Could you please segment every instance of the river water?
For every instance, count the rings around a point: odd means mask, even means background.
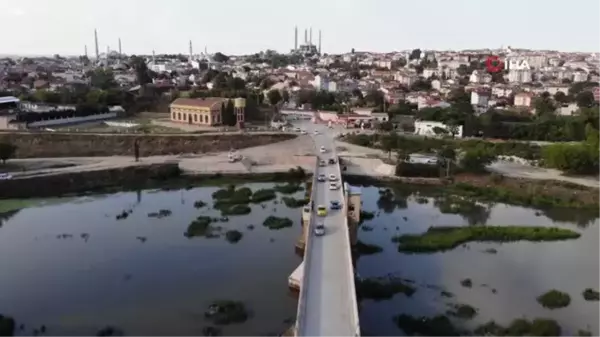
[[[244,235],[241,241],[233,245],[222,238],[186,238],[183,234],[190,222],[199,215],[219,215],[214,210],[194,208],[193,202],[200,199],[211,205],[211,195],[217,187],[202,187],[188,190],[167,191],[157,190],[70,199],[44,206],[26,208],[5,219],[0,229],[0,314],[10,315],[26,327],[17,334],[30,336],[35,328],[45,325],[49,335],[89,335],[108,325],[120,328],[128,335],[200,335],[205,325],[204,312],[211,301],[221,299],[241,300],[252,310],[252,316],[246,323],[223,327],[222,333],[230,335],[260,335],[283,332],[295,317],[297,301],[288,294],[287,278],[302,260],[294,252],[294,244],[300,233],[300,209],[290,209],[279,203],[269,202],[254,206],[251,215],[231,216],[229,222],[218,224],[227,229],[239,229]],[[392,316],[402,313],[418,316],[442,315],[451,303],[468,304],[478,309],[478,315],[471,321],[455,321],[461,327],[470,328],[492,319],[503,325],[522,316],[530,318],[540,317],[557,319],[565,334],[572,334],[581,328],[598,334],[598,302],[585,302],[580,293],[586,288],[599,288],[598,220],[576,218],[577,222],[569,222],[570,216],[564,212],[557,215],[562,221],[555,221],[534,210],[500,204],[482,206],[468,214],[442,214],[432,199],[410,197],[394,206],[380,209],[378,187],[363,187],[363,209],[378,213],[375,218],[364,223],[371,231],[358,230],[362,242],[377,244],[385,249],[379,254],[359,257],[357,268],[362,278],[392,274],[415,281],[417,292],[410,299],[401,293],[387,301],[364,300],[361,304],[361,327],[369,335],[398,335],[403,333],[392,322]],[[422,255],[400,254],[390,239],[395,234],[424,232],[429,226],[470,224],[560,226],[582,232],[581,238],[572,241],[537,243],[471,243],[448,252]],[[543,309],[534,298],[553,288],[570,293],[572,302],[567,308],[552,310]],[[272,231],[262,226],[262,221],[271,214],[294,220],[293,228]],[[168,208],[173,214],[161,219],[149,218],[148,213]],[[116,220],[115,215],[131,208],[131,213],[126,219]],[[473,280],[472,289],[461,286],[460,281],[466,278]],[[251,189],[268,188],[274,184],[247,184]],[[441,289],[454,293],[454,298],[441,297]],[[497,248],[497,255],[483,252],[489,248]]]
[[[484,205],[474,214],[442,214],[434,204],[433,198],[419,200],[413,196],[407,198],[406,203],[386,212],[378,207],[379,192],[377,187],[362,187],[363,210],[376,212],[376,217],[364,223],[369,231],[359,230],[359,239],[365,243],[376,244],[384,249],[382,253],[360,257],[357,263],[357,269],[361,277],[378,277],[390,274],[414,281],[418,289],[411,298],[399,293],[388,301],[363,300],[361,307],[361,328],[370,335],[398,335],[404,333],[393,324],[392,317],[401,313],[417,316],[431,316],[443,314],[449,309],[448,304],[468,304],[478,309],[478,315],[470,321],[454,320],[458,326],[471,329],[490,320],[506,326],[514,318],[554,318],[561,326],[564,335],[574,335],[581,328],[598,335],[599,331],[598,321],[599,313],[598,303],[583,300],[582,293],[585,288],[599,289],[599,239],[598,220],[579,220],[579,224],[567,222],[556,222],[534,210],[502,204]],[[429,226],[445,226],[469,225],[469,223],[496,225],[529,225],[562,227],[579,231],[582,235],[579,239],[559,242],[474,243],[447,252],[430,254],[409,254],[399,253],[395,244],[391,242],[391,237],[400,234],[425,232]],[[571,304],[565,308],[554,310],[545,309],[537,303],[536,297],[551,289],[556,289],[570,294]],[[472,288],[463,287],[460,281],[469,277],[473,283]],[[455,294],[453,298],[442,297],[440,293],[442,289]],[[497,249],[497,255],[484,251],[491,248]],[[567,214],[562,214],[562,218],[568,218]]]
[[[36,328],[45,325],[49,335],[95,335],[98,330],[108,325],[120,328],[128,335],[202,335],[202,328],[210,324],[204,320],[204,313],[211,301],[222,299],[242,301],[250,308],[252,317],[246,323],[226,326],[221,333],[233,335],[262,335],[282,332],[291,325],[296,313],[297,301],[288,294],[287,278],[302,260],[294,253],[294,244],[300,233],[300,209],[290,209],[274,201],[252,206],[252,213],[244,216],[231,216],[229,222],[218,224],[226,229],[237,229],[245,235],[237,244],[230,244],[224,237],[211,239],[183,237],[188,224],[199,215],[219,216],[217,211],[193,208],[194,201],[201,200],[211,205],[211,195],[217,187],[203,187],[189,190],[171,191],[147,191],[80,198],[60,204],[23,209],[5,221],[0,229],[0,314],[10,315],[20,324],[25,324],[25,329],[17,334],[31,335]],[[262,226],[263,220],[271,214],[294,219],[294,227],[274,231]],[[147,214],[169,208],[173,215],[161,219],[149,218]],[[132,214],[124,220],[116,220],[116,215],[130,208]],[[254,190],[273,186],[273,184],[247,184]],[[246,228],[251,224],[256,227],[252,230]]]

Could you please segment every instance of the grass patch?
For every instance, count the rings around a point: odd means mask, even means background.
[[[242,302],[226,300],[221,300],[217,301],[214,301],[209,307],[204,316],[213,323],[219,325],[226,325],[236,323],[243,323],[248,319],[249,315],[247,310],[245,306]]]
[[[242,204],[236,204],[232,205],[221,205],[217,208],[220,210],[222,216],[237,215],[245,215],[250,214],[252,210],[251,209],[248,205]]]
[[[225,237],[228,242],[232,243],[236,243],[240,241],[242,239],[243,235],[240,231],[234,230],[230,230],[225,233]]]
[[[473,318],[477,315],[477,309],[469,305],[465,304],[457,304],[452,306],[452,310],[447,311],[448,315],[463,319],[469,320]]]
[[[592,289],[592,288],[588,288],[584,290],[582,294],[585,300],[588,301],[596,301],[600,300],[600,295],[598,291]]]
[[[365,255],[370,255],[379,253],[383,251],[383,250],[384,249],[377,245],[373,244],[368,244],[358,240],[354,248],[356,253],[360,256]]]
[[[251,194],[251,202],[255,203],[259,203],[276,199],[276,194],[274,189],[260,189]]]
[[[556,290],[551,290],[541,295],[536,298],[537,302],[541,304],[544,307],[550,309],[556,309],[566,307],[569,305],[571,300],[569,294]]]
[[[580,238],[580,234],[574,231],[560,228],[544,227],[522,226],[474,226],[470,227],[430,227],[424,234],[407,234],[400,236],[396,236],[392,240],[399,244],[398,249],[401,252],[418,253],[429,253],[450,250],[462,244],[469,242],[502,242],[525,241],[555,241]]]
[[[549,319],[537,318],[532,321],[524,319],[514,319],[508,327],[504,327],[492,321],[479,326],[474,331],[475,335],[500,336],[561,336],[561,327],[555,320]]]
[[[204,237],[208,238],[217,236],[215,233],[216,229],[211,224],[213,223],[214,219],[210,217],[206,216],[199,216],[198,218],[191,222],[184,234],[187,238],[200,237]]]
[[[358,297],[362,299],[372,299],[377,301],[390,299],[398,293],[402,293],[409,297],[413,295],[416,290],[416,288],[406,284],[400,279],[396,278],[372,278],[360,280],[357,280],[356,286]]]
[[[282,198],[283,203],[288,207],[291,208],[297,208],[302,207],[306,205],[310,202],[310,200],[305,198],[301,199],[297,199],[292,197],[288,197],[286,196]]]
[[[277,185],[274,187],[275,191],[276,191],[283,194],[293,194],[299,191],[303,190],[303,188],[300,184],[294,183],[287,183],[289,184],[281,185]]]
[[[405,314],[401,314],[393,318],[395,324],[408,335],[435,336],[459,336],[460,333],[447,316],[439,315],[431,318],[425,317],[415,317]]]
[[[287,218],[282,218],[274,216],[269,216],[264,220],[263,225],[264,226],[272,230],[277,230],[285,228],[291,227],[293,226],[293,222],[291,219]]]

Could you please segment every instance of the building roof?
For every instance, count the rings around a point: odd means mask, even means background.
[[[223,103],[227,102],[228,100],[227,98],[215,97],[211,97],[207,98],[194,98],[196,99],[188,98],[179,98],[173,101],[170,106],[184,106],[195,107],[199,108],[202,107],[212,109],[219,106]]]

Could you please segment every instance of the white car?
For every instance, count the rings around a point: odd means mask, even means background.
[[[324,182],[328,179],[327,178],[324,174],[320,174],[317,178],[318,181],[320,182]]]
[[[322,167],[327,166],[327,162],[324,160],[320,160],[319,162],[319,166],[320,166]]]
[[[323,223],[319,224],[315,227],[314,232],[316,236],[321,236],[325,234],[325,227]]]
[[[336,175],[332,174],[329,175],[329,180],[333,182],[336,181],[337,181],[337,179]]]
[[[331,190],[335,190],[339,189],[339,185],[335,182],[331,182],[329,186],[330,191]]]
[[[301,129],[299,128],[295,128],[294,131],[297,132],[301,132]]]
[[[314,130],[314,135],[319,135],[319,131],[318,130]]]
[[[327,152],[326,151],[325,147],[323,146],[320,147],[320,152],[323,153]]]
[[[308,133],[304,130],[303,129],[300,133],[302,134],[300,135],[305,135]]]
[[[12,175],[8,173],[0,173],[0,180],[8,180],[12,179]]]

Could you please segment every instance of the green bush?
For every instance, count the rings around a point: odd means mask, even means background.
[[[6,316],[0,315],[0,336],[12,336],[14,335],[15,327],[15,321],[13,318]]]
[[[398,249],[400,252],[423,253],[427,253],[450,250],[462,244],[473,241],[484,242],[539,241],[553,241],[571,239],[575,239],[581,236],[579,233],[568,229],[547,227],[521,226],[473,226],[469,227],[430,227],[424,234],[408,234],[394,237],[393,241],[399,244]]]
[[[301,185],[300,184],[296,184],[288,183],[289,184],[281,185],[277,185],[273,188],[278,192],[284,194],[292,194],[302,190],[303,189]]]
[[[196,237],[205,237],[213,235],[213,229],[210,224],[213,222],[213,218],[206,216],[199,216],[198,218],[191,222],[186,231],[184,235],[189,238]]]
[[[287,218],[282,218],[274,216],[269,216],[264,220],[263,225],[264,226],[272,230],[276,230],[285,228],[293,226],[293,222],[291,219]]]
[[[308,204],[311,201],[308,199],[298,199],[291,197],[283,197],[282,199],[285,205],[290,208],[297,208],[302,207]]]
[[[458,304],[453,306],[453,310],[448,310],[447,314],[458,318],[470,320],[471,319],[477,315],[477,310],[473,307],[469,305],[465,304]]]
[[[251,201],[254,203],[258,203],[266,201],[268,201],[276,199],[276,194],[274,190],[272,189],[259,189],[253,193],[251,197]]]
[[[402,293],[410,297],[415,293],[416,289],[411,286],[406,284],[397,278],[368,278],[370,279],[357,280],[356,289],[358,297],[362,299],[384,300],[391,299],[395,294]]]
[[[474,335],[499,336],[561,336],[561,328],[555,320],[537,318],[532,321],[524,319],[514,319],[508,327],[503,327],[492,321],[481,325],[474,330]]]
[[[596,301],[600,300],[600,296],[599,292],[593,289],[589,288],[588,288],[584,290],[582,294],[585,300],[588,301]]]
[[[384,249],[377,245],[373,244],[368,244],[358,240],[354,248],[358,256],[365,255],[370,255],[379,253],[383,251],[383,250]]]
[[[544,307],[550,309],[556,309],[565,307],[570,304],[570,297],[567,293],[561,292],[557,290],[551,290],[537,297],[537,301]]]
[[[223,206],[219,208],[222,216],[235,215],[244,215],[249,214],[251,213],[251,209],[248,205],[240,204],[237,204],[233,205]]]
[[[402,329],[408,336],[418,335],[423,336],[457,336],[462,335],[453,324],[448,317],[441,315],[436,316],[432,318],[424,317],[414,317],[406,314],[402,314],[394,317],[394,321],[398,328]]]
[[[228,242],[232,243],[236,243],[240,241],[242,239],[243,235],[240,231],[234,230],[230,230],[225,233],[225,237]]]

